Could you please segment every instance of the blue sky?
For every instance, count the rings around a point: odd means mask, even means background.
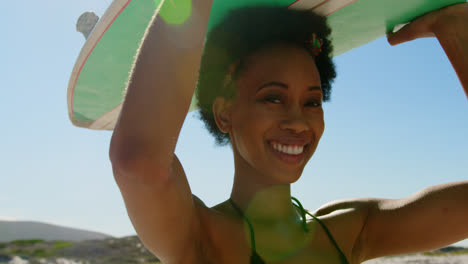
[[[372,197],[395,198],[404,197],[431,185],[468,179],[467,155],[468,151],[468,101],[449,62],[436,39],[423,39],[392,48],[382,38],[336,58],[338,76],[333,89],[332,101],[324,105],[326,130],[315,156],[311,160],[298,183],[293,185],[293,193],[308,209],[314,209],[331,200],[355,197]],[[120,193],[114,181],[108,155],[111,132],[94,131],[73,127],[68,119],[66,103],[66,91],[71,71],[84,41],[83,36],[75,31],[76,20],[83,11],[93,10],[101,16],[111,0],[91,0],[69,1],[46,0],[42,1],[7,1],[0,22],[4,27],[0,44],[2,52],[0,102],[1,131],[0,154],[0,219],[33,220],[98,231],[117,236],[131,235],[135,233],[128,218]],[[210,206],[225,200],[229,196],[233,173],[232,155],[227,147],[216,147],[195,113],[191,113],[185,122],[176,151],[188,175],[192,191]]]

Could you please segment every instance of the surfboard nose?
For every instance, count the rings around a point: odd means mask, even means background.
[[[99,20],[99,16],[97,16],[94,12],[90,11],[87,11],[82,14],[78,19],[76,26],[76,30],[84,35],[85,39],[87,39],[92,31]]]

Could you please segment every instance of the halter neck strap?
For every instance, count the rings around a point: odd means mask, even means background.
[[[301,214],[302,218],[302,222],[303,228],[307,233],[310,231],[308,227],[307,228],[306,216],[306,212],[302,205],[299,201],[299,200],[294,197],[291,197],[292,200],[298,204],[293,204],[300,209]]]
[[[249,220],[244,214],[241,209],[237,206],[231,198],[230,197],[229,201],[233,207],[242,217],[247,223],[248,225],[250,230],[251,242],[252,245],[251,246],[254,252],[255,251],[256,251],[255,239],[254,230],[252,225]]]

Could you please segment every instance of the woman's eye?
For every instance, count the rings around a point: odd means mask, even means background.
[[[309,101],[311,102],[307,102],[306,105],[306,106],[311,107],[321,107],[321,105],[322,105],[320,101]]]
[[[281,98],[276,96],[268,96],[270,97],[266,97],[264,100],[267,102],[276,104],[280,104],[281,102]]]

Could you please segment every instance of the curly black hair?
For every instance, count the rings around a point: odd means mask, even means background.
[[[231,75],[236,79],[243,67],[242,60],[262,49],[275,43],[284,43],[293,44],[305,49],[314,57],[311,45],[307,43],[314,34],[323,41],[321,53],[314,59],[320,75],[323,94],[323,101],[329,101],[331,92],[331,84],[336,76],[335,66],[332,60],[332,46],[329,38],[331,30],[327,24],[326,18],[306,10],[296,10],[283,7],[261,6],[246,7],[233,10],[217,25],[208,34],[202,58],[196,91],[197,105],[200,110],[200,119],[204,122],[206,127],[215,138],[217,145],[227,145],[230,141],[229,135],[221,132],[217,126],[212,110],[214,99],[220,96],[231,100],[235,95],[236,90],[233,84],[226,89],[225,80],[229,67],[241,59],[240,64]]]

